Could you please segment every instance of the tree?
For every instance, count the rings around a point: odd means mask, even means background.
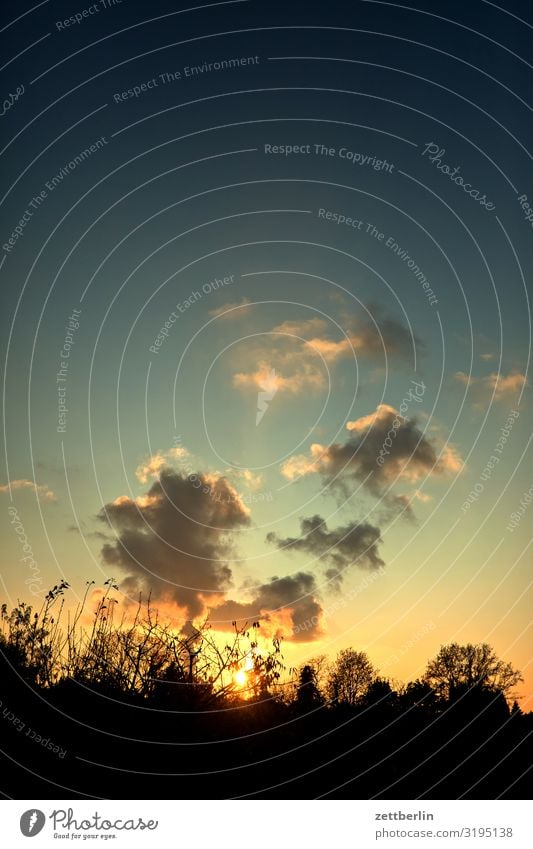
[[[364,696],[374,677],[375,671],[366,653],[356,651],[350,647],[339,651],[330,674],[328,684],[328,693],[333,703],[354,705]]]
[[[400,695],[400,704],[403,709],[416,711],[418,713],[422,712],[433,713],[437,706],[436,696],[435,692],[428,682],[417,680],[409,682]]]
[[[477,688],[507,694],[522,678],[520,672],[514,669],[512,665],[498,658],[493,648],[485,643],[460,645],[455,642],[441,647],[436,657],[428,663],[424,679],[441,698],[451,701],[467,689]]]
[[[317,683],[316,671],[311,664],[304,664],[300,670],[296,696],[296,703],[298,708],[303,711],[313,710],[323,704],[323,698],[318,688]]]
[[[364,704],[369,707],[378,708],[380,711],[389,710],[397,703],[398,694],[393,690],[389,681],[378,677],[373,680],[368,687],[366,692],[363,697]]]
[[[329,657],[324,654],[316,655],[306,661],[306,664],[312,667],[314,673],[316,686],[322,695],[326,692],[331,665]]]

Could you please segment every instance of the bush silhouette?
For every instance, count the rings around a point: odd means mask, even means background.
[[[445,645],[428,664],[424,678],[401,685],[382,678],[365,653],[352,648],[343,649],[332,662],[321,656],[288,671],[284,666],[280,640],[262,640],[257,622],[221,636],[205,622],[176,627],[161,620],[150,599],[120,613],[112,578],[97,596],[89,625],[87,616],[95,586],[88,582],[83,600],[69,617],[65,610],[66,581],[52,588],[38,611],[21,601],[11,612],[4,604],[0,610],[0,694],[5,742],[0,759],[5,781],[24,787],[23,796],[57,797],[57,783],[83,795],[97,793],[109,798],[147,797],[146,781],[138,791],[138,773],[151,775],[149,790],[157,798],[215,798],[245,795],[272,798],[307,798],[325,794],[336,797],[429,798],[515,798],[527,792],[525,785],[530,760],[532,714],[523,714],[511,693],[521,674],[485,644]],[[63,747],[55,758],[35,744],[36,739]],[[17,798],[17,788],[5,786],[4,790]],[[19,763],[28,765],[29,772],[17,773]]]

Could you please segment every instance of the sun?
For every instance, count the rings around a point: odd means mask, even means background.
[[[247,682],[247,675],[245,669],[241,669],[236,672],[234,676],[234,680],[237,685],[241,687],[245,686]]]

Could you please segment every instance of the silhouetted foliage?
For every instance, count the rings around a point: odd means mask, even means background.
[[[404,709],[415,710],[429,714],[435,713],[438,706],[436,693],[427,681],[422,681],[418,680],[408,683],[399,697],[400,706]]]
[[[337,656],[330,674],[328,685],[330,700],[336,704],[355,705],[367,691],[374,677],[374,669],[366,654],[347,647],[340,651]]]
[[[61,625],[63,600],[53,617],[58,601],[69,585],[64,581],[48,593],[40,610],[36,612],[22,601],[9,615],[4,604],[1,610],[0,648],[24,674],[25,678],[42,687],[51,687],[70,680],[104,691],[134,695],[144,698],[153,698],[160,703],[177,706],[186,702],[188,706],[205,707],[238,693],[258,697],[267,694],[270,686],[278,679],[282,668],[280,642],[275,639],[260,648],[255,635],[258,626],[237,628],[226,643],[221,643],[207,622],[197,627],[190,623],[180,631],[168,624],[162,624],[149,599],[144,605],[140,598],[133,615],[127,619],[125,613],[118,622],[115,613],[117,602],[111,593],[118,588],[113,579],[109,579],[93,613],[91,626],[87,628],[80,624],[87,608],[88,594],[94,582],[87,582],[85,594],[63,632]],[[236,686],[235,674],[246,667],[246,686]]]
[[[392,710],[396,708],[398,700],[398,694],[394,692],[389,681],[379,678],[375,678],[369,685],[362,699],[362,704],[368,707],[377,707],[381,710]]]
[[[56,798],[58,784],[82,795],[98,793],[109,798],[146,798],[147,790],[156,798],[215,798],[234,796],[310,798],[315,796],[404,798],[519,797],[526,790],[533,716],[506,701],[521,674],[486,645],[445,645],[429,663],[424,678],[403,685],[381,678],[364,652],[344,648],[332,662],[322,655],[286,672],[279,640],[261,641],[258,623],[222,636],[205,622],[176,627],[161,620],[149,599],[119,615],[112,578],[99,593],[90,582],[77,609],[66,618],[63,596],[69,585],[63,581],[51,590],[38,611],[21,601],[10,613],[4,604],[0,610],[0,721],[6,737],[0,759],[5,775],[23,787],[23,797]],[[57,742],[64,747],[54,761],[50,752],[35,745],[34,739]],[[151,775],[139,792],[138,773]],[[26,763],[30,771],[19,774],[18,763]],[[91,620],[86,612],[96,598]]]
[[[296,703],[299,709],[304,711],[311,710],[323,704],[324,699],[318,688],[315,670],[311,664],[306,664],[301,667],[299,675],[299,679],[297,688]]]
[[[474,687],[507,693],[523,678],[510,664],[499,659],[492,648],[486,643],[475,645],[469,643],[463,646],[456,643],[442,646],[436,658],[430,661],[426,669],[425,678],[439,696],[452,701],[467,689]]]

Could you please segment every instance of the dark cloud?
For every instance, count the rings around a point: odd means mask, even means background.
[[[446,445],[439,449],[434,441],[426,437],[419,427],[416,418],[407,418],[391,406],[379,405],[375,412],[346,424],[351,436],[343,443],[334,443],[328,446],[312,444],[309,455],[301,455],[290,458],[282,467],[283,473],[289,480],[312,473],[320,474],[324,482],[346,499],[351,493],[355,482],[359,482],[374,496],[382,498],[386,490],[397,481],[417,482],[427,476],[441,476],[447,473],[458,473],[462,467],[462,461],[453,446]],[[404,496],[392,496],[387,496],[388,506],[395,504],[404,510],[407,502]]]
[[[299,572],[293,575],[281,578],[275,577],[255,590],[252,599],[249,603],[241,603],[229,599],[212,611],[210,619],[216,629],[221,630],[231,629],[233,620],[241,626],[246,622],[260,621],[263,632],[271,635],[304,642],[316,640],[323,635],[321,622],[323,611],[321,603],[316,598],[317,589],[314,575],[307,573]],[[301,626],[302,622],[309,623],[304,630]]]
[[[250,524],[249,513],[233,486],[223,477],[198,473],[193,481],[173,470],[166,468],[144,496],[134,499],[123,496],[106,505],[99,515],[101,520],[109,523],[116,533],[116,542],[104,544],[102,551],[104,563],[125,569],[127,576],[121,586],[126,592],[151,591],[153,598],[175,602],[191,619],[203,614],[211,594],[225,592],[231,583],[231,571],[228,563],[234,554],[234,532]]]
[[[360,350],[364,355],[375,358],[392,357],[400,357],[406,360],[413,356],[415,349],[420,351],[423,347],[421,341],[405,326],[394,319],[384,318],[373,309],[373,316],[375,323],[369,319],[354,326],[353,335],[358,341]]]
[[[386,405],[380,405],[374,414],[359,419],[347,425],[351,435],[344,445],[334,444],[330,446],[325,460],[327,468],[326,476],[332,481],[339,474],[344,477],[352,476],[361,481],[376,495],[380,495],[384,489],[400,477],[415,482],[437,468],[437,454],[434,446],[420,430],[416,420],[403,418],[395,409]]]
[[[381,541],[380,529],[368,523],[351,523],[329,530],[326,522],[319,514],[309,518],[300,519],[301,536],[281,538],[274,533],[267,534],[267,541],[284,550],[303,551],[331,567],[326,572],[326,577],[338,587],[342,581],[344,571],[353,565],[369,569],[376,569],[384,565],[384,561],[378,555],[378,546]]]
[[[315,577],[301,572],[285,578],[273,578],[266,584],[246,590],[251,601],[242,603],[226,597],[232,583],[231,560],[234,555],[234,533],[250,525],[249,511],[237,491],[227,479],[219,475],[199,473],[185,477],[173,469],[165,468],[146,494],[135,499],[123,496],[107,504],[99,514],[99,519],[109,524],[116,534],[116,541],[106,543],[102,548],[103,562],[127,572],[120,586],[129,595],[151,592],[153,600],[179,606],[181,619],[189,620],[208,615],[212,626],[218,630],[232,630],[232,620],[239,623],[261,621],[263,635],[280,636],[290,639],[313,640],[322,634],[320,623],[322,608],[316,597]],[[293,637],[295,617],[312,623],[308,630]]]
[[[400,514],[405,519],[416,524],[416,518],[411,505],[412,500],[418,497],[417,493],[412,497],[405,495],[394,495],[390,493],[382,497],[377,509],[377,516],[380,522],[387,523],[393,520]]]

